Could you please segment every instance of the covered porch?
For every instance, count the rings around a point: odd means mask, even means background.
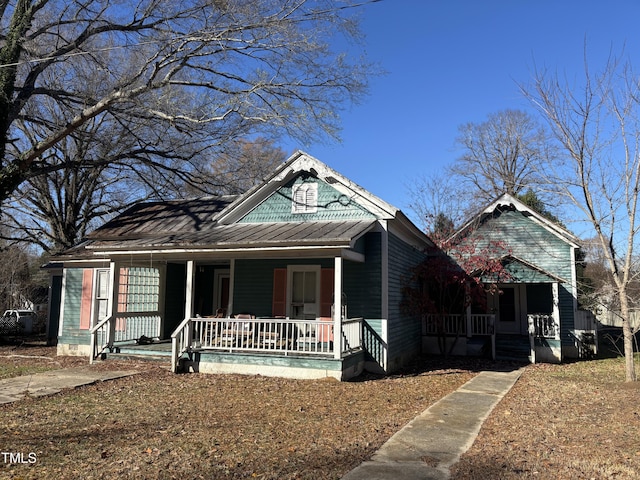
[[[358,375],[364,367],[363,329],[365,314],[371,314],[372,308],[366,309],[369,290],[361,288],[380,285],[379,277],[374,284],[368,272],[373,268],[365,263],[365,251],[379,248],[379,234],[360,239],[371,227],[370,222],[363,227],[361,223],[354,234],[346,238],[352,248],[359,237],[358,249],[331,246],[314,249],[294,247],[278,249],[235,252],[232,258],[228,250],[202,253],[182,262],[170,255],[140,253],[138,262],[113,256],[109,269],[103,269],[103,318],[89,329],[91,362],[114,353],[121,353],[170,357],[172,370],[248,373],[309,378],[329,376],[345,379]],[[347,297],[354,315],[348,316]]]
[[[558,281],[546,283],[514,283],[497,285],[497,293],[487,293],[487,313],[472,313],[470,307],[465,314],[427,315],[423,321],[423,349],[428,352],[439,353],[446,351],[456,355],[489,356],[493,359],[506,359],[555,363],[560,362],[562,357],[559,307],[560,285]]]

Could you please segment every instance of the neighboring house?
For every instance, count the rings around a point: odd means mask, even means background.
[[[595,321],[590,313],[579,310],[577,303],[576,251],[579,247],[578,239],[565,229],[534,211],[514,197],[505,194],[481,211],[454,234],[453,243],[458,245],[458,251],[465,252],[465,246],[473,245],[476,252],[482,251],[501,261],[503,268],[501,280],[487,297],[487,312],[468,312],[468,320],[451,318],[448,334],[449,342],[453,342],[454,334],[458,334],[454,352],[460,354],[471,354],[491,348],[494,356],[515,358],[522,354],[533,362],[560,362],[564,358],[580,356],[596,346],[590,343],[595,336]],[[423,350],[433,352],[436,348],[434,333],[427,322],[424,327]],[[493,281],[489,278],[482,278],[485,283]]]
[[[346,380],[365,369],[391,373],[421,352],[421,318],[404,314],[400,306],[403,286],[412,266],[421,262],[431,242],[403,213],[305,153],[297,152],[266,180],[243,195],[137,204],[90,234],[82,243],[58,256],[48,266],[52,272],[52,314],[58,322],[58,354],[86,355],[92,360],[114,354],[146,354],[171,358],[174,371],[182,367],[203,372],[229,372],[309,378],[330,376]]]

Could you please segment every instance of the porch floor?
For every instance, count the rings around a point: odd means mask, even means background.
[[[119,354],[139,355],[143,356],[147,355],[171,358],[172,345],[170,341],[161,341],[159,342],[155,342],[151,344],[141,345],[133,343],[118,344],[114,345],[114,353]]]

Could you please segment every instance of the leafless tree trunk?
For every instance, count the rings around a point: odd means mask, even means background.
[[[599,74],[592,74],[585,63],[585,82],[577,89],[557,75],[542,71],[536,72],[535,83],[530,87],[521,87],[524,93],[545,117],[564,153],[563,158],[548,170],[547,181],[559,188],[563,196],[576,211],[575,215],[582,214],[577,223],[589,227],[594,231],[606,261],[623,319],[624,349],[627,381],[636,381],[636,375],[633,353],[633,330],[630,323],[629,288],[639,271],[634,251],[638,240],[638,203],[640,192],[640,101],[638,80],[628,65],[611,60]]]

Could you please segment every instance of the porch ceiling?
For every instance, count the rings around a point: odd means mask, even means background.
[[[205,231],[167,232],[148,233],[121,237],[117,239],[94,239],[86,243],[85,248],[96,253],[103,251],[127,251],[163,249],[205,249],[213,251],[221,251],[247,249],[252,250],[263,248],[299,248],[320,247],[352,248],[356,240],[375,225],[375,221],[362,221],[251,223],[243,223],[227,225],[218,225]]]

